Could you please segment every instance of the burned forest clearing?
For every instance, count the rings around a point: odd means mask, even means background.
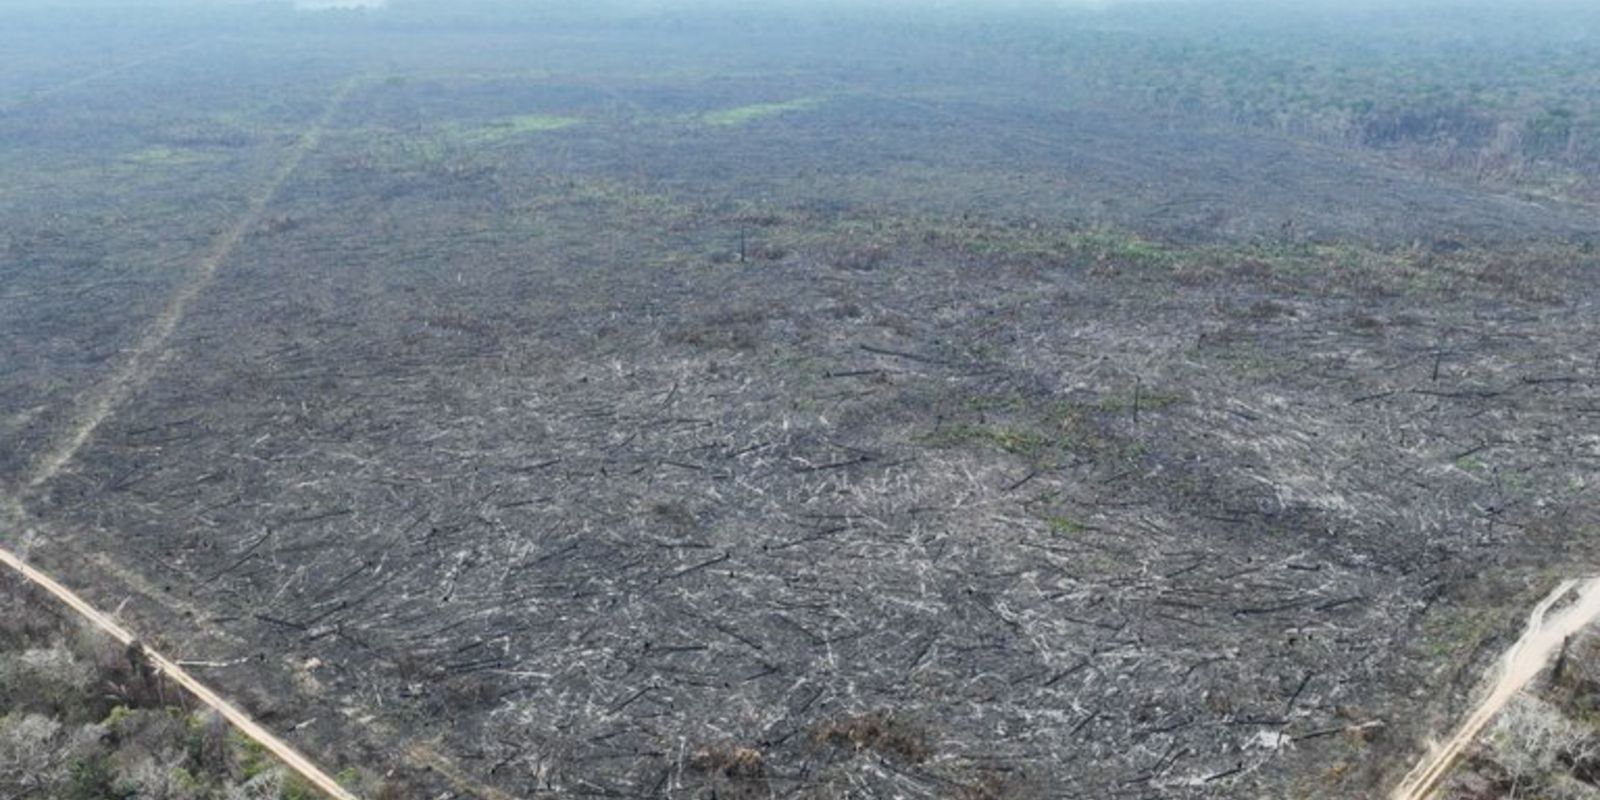
[[[1541,595],[1591,562],[1600,539],[1599,217],[1582,198],[1521,191],[1373,151],[1118,103],[1019,49],[844,23],[804,37],[774,25],[411,30],[380,15],[306,13],[255,29],[108,32],[76,49],[25,31],[0,33],[12,69],[0,84],[0,547],[21,555],[124,623],[326,768],[384,775],[424,797],[1380,797],[1464,708],[1477,680]]]

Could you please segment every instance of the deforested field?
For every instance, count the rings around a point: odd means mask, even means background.
[[[546,16],[495,25],[468,14],[425,25],[397,8],[362,13],[260,11],[81,21],[42,15],[0,37],[0,298],[0,544],[59,576],[331,769],[386,775],[417,797],[929,798],[1380,797],[1448,721],[1536,597],[1594,557],[1600,453],[1600,229],[1581,147],[1471,171],[1436,138],[1344,140],[1211,107],[1155,102],[1064,60],[1030,19],[885,21],[875,14]],[[1154,71],[1177,45],[1121,47],[1129,20],[1099,11],[1052,22]],[[1583,142],[1583,85],[1563,101]]]

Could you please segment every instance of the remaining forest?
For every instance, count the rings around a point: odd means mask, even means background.
[[[1308,6],[1264,15],[1245,5],[1223,12],[1203,4],[1178,11],[1165,6],[1111,27],[1065,23],[1016,35],[1002,28],[986,40],[1024,52],[1057,69],[1066,81],[1079,81],[1177,124],[1201,122],[1275,132],[1300,139],[1381,152],[1395,162],[1500,188],[1589,201],[1600,199],[1595,181],[1600,172],[1600,78],[1591,67],[1600,57],[1600,46],[1591,33],[1600,16],[1592,7],[1530,4],[1511,10],[1484,5],[1465,8],[1426,4],[1361,9]]]
[[[0,790],[7,798],[200,800],[204,798],[307,800],[319,796],[310,786],[284,770],[273,757],[163,677],[142,656],[142,648],[123,646],[56,609],[53,599],[6,575],[0,582],[0,752]],[[357,768],[347,768],[338,779],[352,789],[377,799],[404,796],[397,783],[386,783]]]
[[[275,7],[21,12],[0,31],[0,544],[77,588],[365,794],[395,797],[1379,797],[1462,708],[1482,672],[1549,586],[1592,565],[1600,533],[1600,317],[1597,312],[1600,21],[1587,9],[1534,6],[1449,13],[1129,6],[1105,11],[587,8],[396,4],[379,11],[306,13]],[[0,629],[0,796],[291,797],[302,791],[236,738],[19,587],[7,586]],[[1538,784],[1580,798],[1595,794],[1593,645],[1582,642],[1474,755],[1460,796],[1493,797]],[[50,756],[53,767],[21,782],[13,765]]]

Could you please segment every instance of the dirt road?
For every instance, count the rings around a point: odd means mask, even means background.
[[[291,769],[328,796],[337,800],[356,800],[356,796],[347,790],[325,772],[247,715],[227,702],[169,658],[146,647],[141,647],[145,656],[160,671],[188,691],[201,702],[216,711],[241,732],[264,747]],[[60,600],[86,621],[124,645],[130,645],[138,640],[132,633],[49,576],[31,567],[11,551],[0,548],[0,562],[19,573],[25,579]]]
[[[1406,777],[1392,795],[1393,800],[1425,800],[1431,797],[1460,755],[1518,692],[1525,688],[1548,664],[1567,639],[1600,618],[1600,577],[1580,580],[1570,579],[1562,582],[1534,608],[1522,635],[1499,660],[1492,681],[1481,699],[1454,733],[1430,752]],[[1552,613],[1553,608],[1570,597],[1572,601]]]

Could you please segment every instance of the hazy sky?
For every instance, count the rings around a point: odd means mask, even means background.
[[[910,8],[1073,8],[1168,4],[1198,4],[1291,11],[1312,9],[1381,8],[1393,9],[1561,7],[1592,8],[1595,0],[736,0],[590,0],[582,5],[649,10],[684,9],[722,6],[803,8],[808,6],[845,5],[891,9]],[[448,8],[481,5],[484,0],[0,0],[0,15],[9,10],[153,6],[178,7],[222,7],[267,4],[322,5],[379,5]],[[553,7],[573,9],[578,0],[526,0],[520,3],[491,0],[491,4],[530,7]]]
[[[1252,15],[1290,18],[1307,14],[1326,15],[1380,13],[1423,14],[1437,12],[1445,22],[1455,11],[1470,10],[1512,16],[1552,14],[1566,8],[1590,17],[1600,8],[1600,0],[0,0],[0,26],[7,11],[45,11],[56,17],[78,10],[148,7],[212,9],[271,6],[304,8],[351,4],[384,6],[397,10],[456,13],[469,10],[479,16],[502,9],[515,15],[550,10],[571,17],[592,9],[599,16],[620,11],[631,15],[665,12],[724,11],[738,13],[780,8],[792,12],[837,10],[843,8],[903,13],[931,10],[975,12],[1060,9],[1064,11],[1140,9],[1178,4],[1189,8],[1212,6],[1219,10],[1219,19]]]

